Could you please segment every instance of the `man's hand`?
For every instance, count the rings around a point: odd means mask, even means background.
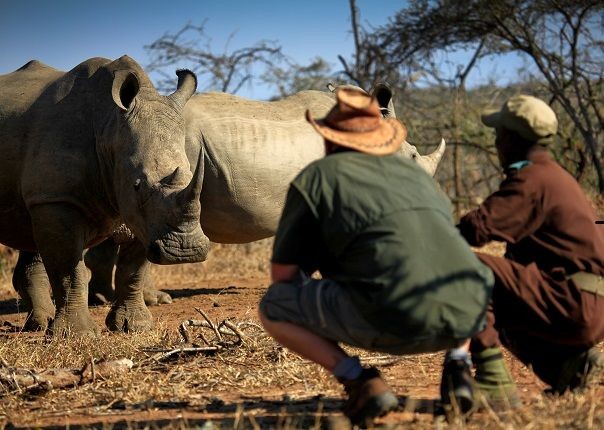
[[[296,279],[300,276],[300,268],[298,265],[292,264],[293,265],[275,263],[271,263],[271,278],[273,283],[282,282],[290,282]]]

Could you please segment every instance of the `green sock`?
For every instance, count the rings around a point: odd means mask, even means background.
[[[474,362],[476,370],[475,379],[477,388],[490,399],[499,399],[510,398],[513,396],[517,397],[517,391],[515,383],[504,361],[500,348],[494,347],[472,354],[472,361]]]

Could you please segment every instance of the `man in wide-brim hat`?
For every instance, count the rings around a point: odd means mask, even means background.
[[[484,327],[486,310],[492,286],[492,274],[474,255],[454,226],[450,204],[429,176],[414,163],[396,154],[406,136],[406,128],[397,119],[383,119],[376,100],[360,90],[346,88],[336,91],[336,106],[321,120],[314,119],[307,111],[307,121],[324,137],[327,156],[310,164],[291,183],[274,243],[271,272],[273,282],[260,304],[260,317],[268,333],[284,346],[327,369],[343,384],[348,396],[343,412],[356,424],[369,425],[373,419],[397,407],[398,399],[375,368],[364,368],[357,357],[351,357],[338,343],[396,354],[410,354],[450,349],[444,380],[454,382],[458,404],[467,409],[467,399],[471,399],[467,340]],[[318,270],[322,279],[307,277]]]

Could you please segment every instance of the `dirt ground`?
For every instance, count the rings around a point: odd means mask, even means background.
[[[100,339],[48,340],[40,333],[22,333],[15,329],[23,324],[27,314],[19,311],[17,296],[10,285],[10,271],[5,264],[0,275],[0,361],[3,366],[35,370],[51,368],[79,369],[92,360],[128,358],[134,362],[133,370],[113,378],[99,378],[77,386],[50,390],[0,385],[0,428],[48,427],[123,428],[347,428],[348,424],[338,412],[343,396],[340,386],[322,370],[284,350],[263,334],[257,325],[256,306],[268,284],[268,262],[271,240],[245,245],[216,247],[206,263],[153,268],[152,276],[157,286],[172,295],[173,303],[150,308],[157,325],[153,332],[141,334],[115,334],[104,330]],[[452,418],[449,423],[437,414],[438,388],[443,357],[441,353],[402,357],[356,351],[365,363],[379,366],[388,382],[400,397],[400,409],[378,422],[384,428],[539,428],[604,428],[604,384],[586,393],[555,398],[542,394],[545,387],[526,367],[508,355],[507,360],[519,386],[523,405],[521,409],[499,415],[488,409],[465,418]],[[162,360],[157,355],[181,345],[178,328],[184,320],[204,318],[195,308],[203,310],[211,321],[218,323],[226,319],[243,331],[244,344],[232,345],[225,334],[223,349],[216,352],[175,355]],[[99,306],[90,311],[103,328],[108,306]],[[204,337],[215,346],[213,330],[205,330]],[[195,328],[190,330],[198,344],[202,343]],[[497,254],[501,250],[495,247],[489,251]]]

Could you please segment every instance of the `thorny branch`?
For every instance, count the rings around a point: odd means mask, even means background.
[[[270,67],[283,59],[281,48],[275,41],[260,41],[251,46],[230,50],[229,45],[234,37],[234,33],[229,37],[222,53],[214,52],[212,48],[212,40],[205,32],[205,22],[198,26],[188,23],[176,33],[167,33],[145,47],[151,59],[150,63],[147,67],[150,72],[155,72],[163,77],[158,83],[158,87],[162,92],[172,90],[174,86],[173,66],[184,66],[189,68],[197,74],[200,82],[207,82],[204,90],[218,90],[224,92],[237,93],[246,83],[250,83],[256,74],[256,67]],[[170,66],[170,73],[165,72]]]
[[[201,320],[190,319],[182,322],[179,327],[179,332],[181,339],[181,344],[170,348],[145,348],[144,351],[157,353],[150,357],[151,360],[160,361],[167,359],[175,355],[183,353],[211,353],[226,349],[245,345],[245,340],[246,336],[243,332],[244,328],[250,326],[250,323],[243,323],[235,324],[227,319],[217,323],[211,320],[205,312],[199,308],[193,308],[205,319]],[[190,328],[209,329],[214,336],[212,340],[205,336],[202,329],[196,333],[202,344],[196,343],[191,335]]]

